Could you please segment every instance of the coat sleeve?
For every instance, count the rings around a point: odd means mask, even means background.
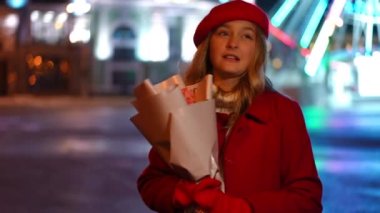
[[[140,195],[147,206],[151,209],[158,212],[162,212],[169,213],[174,212],[173,200],[173,196],[176,185],[178,183],[179,179],[174,173],[172,169],[164,162],[156,151],[152,148],[149,153],[149,164],[142,173],[139,177],[137,181],[137,185]]]
[[[321,196],[322,198],[322,185],[317,172],[309,136],[306,127],[303,115],[300,107],[297,102],[287,100],[283,103],[277,104],[279,115],[277,115],[280,119],[282,139],[281,146],[281,182],[282,188],[276,191],[261,192],[253,195],[247,199],[255,210],[254,213],[267,212],[288,212],[299,213],[304,212],[313,213],[322,211]]]

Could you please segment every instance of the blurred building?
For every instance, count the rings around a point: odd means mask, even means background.
[[[192,43],[192,33],[200,20],[217,1],[152,0],[104,0],[46,1],[24,1],[22,6],[19,0],[12,5],[11,1],[1,2],[0,11],[1,42],[0,47],[0,95],[17,94],[97,94],[101,93],[110,94],[130,94],[133,87],[144,78],[150,78],[156,81],[181,70],[181,66],[190,60],[195,49]]]
[[[192,39],[195,28],[203,17],[217,4],[226,1],[214,0],[60,0],[56,1],[44,0],[8,0],[0,2],[0,95],[27,94],[45,95],[72,94],[78,95],[97,94],[131,94],[134,86],[147,77],[154,83],[176,73],[184,71],[187,64],[192,58],[195,48]]]
[[[161,80],[175,73],[181,72],[186,62],[190,61],[195,50],[195,46],[192,42],[192,36],[197,25],[204,16],[216,3],[211,1],[169,0],[163,1],[151,0],[129,1],[122,1],[115,0],[111,1],[93,1],[92,31],[94,35],[93,41],[94,59],[92,74],[93,88],[96,93],[130,93],[136,82],[140,82],[145,78],[150,78],[153,82]]]
[[[82,25],[81,33],[90,26],[88,22],[89,18],[76,16],[66,11],[68,3],[64,1],[57,1],[47,3],[42,1],[35,1],[27,2],[20,8],[17,4],[13,5],[7,1],[7,5],[3,3],[0,7],[0,24],[1,30],[0,61],[1,69],[0,86],[2,95],[13,94],[76,94],[82,91],[88,74],[91,61],[90,56],[88,41],[82,35],[82,40],[73,40],[72,38],[78,25]]]

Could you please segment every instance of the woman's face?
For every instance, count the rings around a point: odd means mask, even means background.
[[[255,47],[256,29],[255,25],[248,21],[239,20],[227,22],[220,26],[212,33],[210,43],[210,58],[213,68],[213,73],[216,79],[222,80],[233,79],[239,80],[241,76],[245,73],[253,57]]]

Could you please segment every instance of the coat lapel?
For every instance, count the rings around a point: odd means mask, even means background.
[[[273,92],[267,91],[265,91],[254,99],[251,104],[246,113],[246,117],[258,123],[263,123],[263,124],[267,123],[271,120],[273,111],[273,99],[272,99],[274,96]]]

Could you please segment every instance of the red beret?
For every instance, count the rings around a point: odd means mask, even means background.
[[[261,28],[267,38],[268,36],[269,21],[266,13],[260,8],[257,5],[240,0],[234,0],[229,2],[219,5],[213,8],[203,19],[199,24],[195,32],[193,39],[195,46],[198,46],[208,35],[212,30],[224,23],[235,20],[245,20],[250,21],[254,23]]]

